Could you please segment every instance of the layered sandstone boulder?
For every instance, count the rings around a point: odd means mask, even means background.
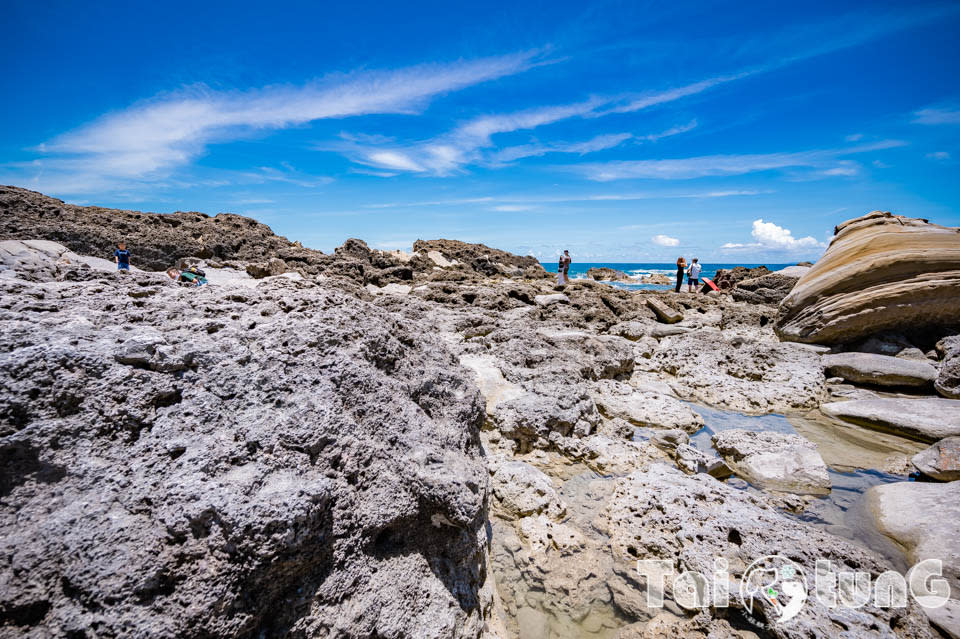
[[[847,342],[887,329],[927,327],[956,324],[960,315],[960,228],[939,226],[922,220],[876,211],[840,224],[827,252],[798,282],[790,293],[781,303],[775,329],[782,340],[827,344]]]

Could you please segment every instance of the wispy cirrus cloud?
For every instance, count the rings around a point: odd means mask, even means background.
[[[686,199],[719,198],[763,195],[775,192],[770,190],[735,189],[724,190],[689,192],[639,192],[588,194],[563,196],[509,195],[470,198],[457,198],[441,200],[381,203],[362,205],[367,209],[414,208],[440,206],[457,206],[477,204],[513,203],[534,205],[541,204],[573,202],[607,202],[667,199]]]
[[[597,118],[616,113],[634,112],[688,97],[733,80],[751,75],[754,71],[720,76],[679,87],[640,96],[624,95],[591,98],[582,102],[541,107],[509,113],[486,115],[467,121],[449,132],[432,139],[405,144],[365,144],[356,136],[346,136],[343,144],[334,147],[356,163],[377,168],[445,176],[461,173],[467,165],[495,166],[526,157],[541,156],[550,153],[572,153],[583,154],[613,148],[631,139],[638,142],[651,142],[690,131],[697,126],[696,120],[654,134],[640,135],[622,133],[598,135],[586,141],[517,145],[490,152],[484,152],[496,146],[493,139],[495,135],[530,130],[574,118]]]
[[[325,119],[389,113],[418,113],[436,96],[529,69],[537,63],[537,51],[442,64],[428,64],[387,71],[367,71],[329,76],[302,86],[271,86],[243,92],[218,92],[200,84],[138,103],[57,137],[35,149],[45,157],[32,162],[7,166],[20,173],[33,173],[32,184],[54,191],[82,192],[85,180],[95,192],[108,186],[140,181],[156,182],[205,153],[209,145]],[[397,170],[416,170],[416,165],[399,162]],[[383,165],[397,164],[397,158],[385,157]],[[61,184],[60,188],[48,189],[47,183]]]
[[[951,106],[945,107],[934,107],[917,110],[914,114],[913,122],[918,124],[933,125],[941,125],[960,124],[960,107]]]
[[[905,142],[897,140],[887,140],[853,147],[782,153],[723,155],[717,155],[669,159],[659,159],[597,163],[585,163],[564,168],[581,174],[594,181],[609,181],[625,179],[690,179],[715,176],[730,176],[777,169],[808,168],[819,170],[823,176],[856,174],[854,165],[840,158],[849,155],[904,146]]]

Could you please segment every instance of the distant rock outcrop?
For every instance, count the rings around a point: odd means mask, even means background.
[[[875,211],[867,215],[847,221],[837,227],[834,238],[825,254],[799,281],[787,297],[781,302],[776,327],[777,334],[784,340],[828,344],[853,341],[883,330],[955,325],[960,323],[960,228],[939,226],[922,220]]]
[[[301,246],[273,233],[269,227],[251,218],[225,213],[214,216],[196,212],[181,212],[162,214],[88,206],[84,207],[67,204],[60,200],[18,187],[0,186],[0,239],[46,239],[62,244],[77,254],[111,259],[116,242],[125,241],[132,253],[132,264],[146,270],[164,270],[182,258],[195,257],[210,260],[256,262],[277,258],[301,266],[313,263],[322,253]]]
[[[596,281],[629,281],[632,279],[625,272],[615,269],[607,267],[592,267],[586,272],[586,276]]]
[[[525,270],[532,267],[544,272],[536,258],[531,256],[520,256],[504,251],[488,247],[482,244],[472,244],[454,240],[439,239],[437,240],[417,240],[413,246],[413,252],[418,253],[428,253],[434,251],[438,252],[448,260],[452,259],[461,264],[467,265],[477,272],[487,275],[493,275],[511,273],[521,274]]]
[[[715,284],[722,290],[731,289],[743,280],[758,278],[770,274],[770,270],[764,266],[749,268],[741,266],[737,266],[732,269],[721,269],[716,272],[714,279]]]
[[[413,254],[371,249],[360,239],[349,239],[331,255],[307,248],[276,234],[266,225],[244,216],[222,213],[212,217],[204,213],[182,212],[167,214],[71,205],[39,193],[12,186],[0,186],[0,240],[47,240],[60,243],[75,254],[100,257],[111,261],[116,242],[124,241],[132,253],[131,264],[144,270],[161,271],[191,258],[200,258],[212,265],[238,268],[257,278],[293,271],[306,275],[323,275],[351,280],[363,286],[370,284],[380,287],[388,284],[436,278],[436,270],[456,264],[459,278],[499,275],[521,275],[534,278],[547,277],[546,273],[534,257],[523,257],[482,245],[449,240],[417,241]]]

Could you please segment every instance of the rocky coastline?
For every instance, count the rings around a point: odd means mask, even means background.
[[[717,275],[721,294],[619,290],[603,272],[560,288],[535,259],[453,240],[417,241],[411,253],[378,251],[353,238],[328,255],[276,236],[264,225],[238,215],[158,214],[74,206],[22,189],[0,186],[0,637],[486,637],[559,638],[960,637],[960,515],[956,515],[960,422],[960,230],[877,212],[844,223],[821,261],[782,272],[737,270]],[[738,598],[692,603],[673,578],[688,570],[711,574],[716,557],[726,560],[734,593],[752,560],[781,552],[813,576],[818,558],[877,577],[938,556],[955,598],[933,612],[910,599],[905,607],[829,607],[813,599],[791,624],[777,625],[775,606],[764,599],[749,612]],[[662,608],[648,603],[656,585],[635,568],[644,559],[666,561]],[[187,288],[161,271],[190,263],[205,269],[211,285]],[[141,270],[118,272],[105,259],[121,233]],[[867,285],[851,256],[864,245],[877,251]],[[850,491],[840,484],[859,471],[880,483]],[[851,520],[835,521],[822,514],[837,505]]]

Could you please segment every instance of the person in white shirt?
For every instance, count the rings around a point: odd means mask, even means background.
[[[699,263],[697,258],[693,258],[692,262],[687,272],[688,276],[688,292],[693,292],[695,288],[699,286],[699,277],[702,267]]]

